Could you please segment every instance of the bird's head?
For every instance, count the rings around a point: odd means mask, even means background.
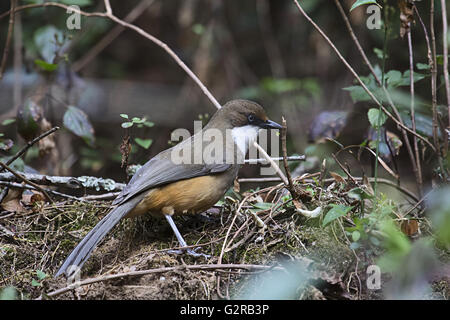
[[[269,120],[262,106],[254,102],[247,100],[232,100],[226,104],[214,114],[206,128],[210,128],[231,129],[231,134],[235,143],[244,155],[246,154],[250,143],[256,140],[260,129],[282,129],[281,125],[273,121]]]

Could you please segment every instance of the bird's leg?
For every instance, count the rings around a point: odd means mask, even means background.
[[[176,226],[170,214],[164,214],[164,215],[176,236],[178,240],[181,247],[187,247],[187,244]],[[184,251],[188,254],[196,257],[201,256],[206,257],[204,258],[208,258],[211,256],[201,253],[197,253],[196,250],[200,247],[192,249],[190,248],[181,249]],[[172,252],[176,252],[175,250],[171,250]]]

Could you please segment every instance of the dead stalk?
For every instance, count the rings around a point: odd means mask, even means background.
[[[409,58],[410,70],[410,96],[411,102],[410,106],[412,129],[414,131],[416,131],[415,114],[415,102],[414,95],[415,97],[414,86],[414,66],[413,51],[412,42],[411,27],[411,23],[409,23],[409,28],[407,33],[408,47]],[[413,137],[413,142],[415,155],[416,167],[416,180],[418,187],[419,194],[421,197],[423,190],[423,183],[421,166],[419,150],[417,139],[414,135]]]

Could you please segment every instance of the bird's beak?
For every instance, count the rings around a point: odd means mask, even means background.
[[[282,129],[282,126],[279,124],[275,122],[270,120],[266,120],[260,124],[260,127],[266,129]]]

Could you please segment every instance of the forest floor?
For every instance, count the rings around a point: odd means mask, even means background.
[[[221,205],[196,216],[175,217],[175,222],[188,244],[198,247],[197,251],[210,256],[195,257],[168,251],[177,247],[178,243],[166,221],[148,216],[121,221],[94,251],[82,270],[80,287],[67,288],[70,283],[63,277],[52,277],[69,253],[94,225],[109,211],[110,203],[106,201],[67,201],[44,205],[41,201],[26,201],[23,194],[20,202],[25,209],[0,221],[3,229],[0,238],[0,287],[13,286],[17,291],[20,299],[224,299],[382,299],[384,284],[388,282],[390,275],[382,274],[381,288],[369,289],[367,285],[367,267],[376,264],[377,259],[383,252],[383,248],[365,243],[355,248],[345,228],[351,223],[350,215],[358,214],[357,203],[343,195],[352,187],[337,181],[326,186],[315,183],[301,183],[307,193],[304,197],[302,207],[312,211],[318,207],[325,208],[331,204],[353,205],[353,211],[323,227],[323,214],[318,218],[307,218],[297,212],[298,202],[294,204],[286,189],[279,185],[240,194],[235,192],[224,198]],[[445,299],[450,296],[450,279],[444,278],[433,283],[433,290],[427,298]],[[441,260],[447,263],[450,259],[448,253],[441,256]],[[421,222],[419,228],[427,229],[426,222]],[[370,201],[363,210],[370,211]]]

